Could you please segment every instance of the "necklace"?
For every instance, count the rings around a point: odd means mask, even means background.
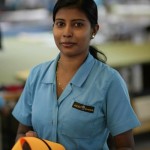
[[[58,89],[59,90],[63,91],[65,88],[67,84],[63,84],[61,83],[59,78],[60,76],[58,70],[59,67],[60,69],[60,63],[59,65],[60,61],[58,61],[57,69],[56,74],[56,78]]]
[[[67,71],[63,66],[61,61],[59,60],[57,65],[56,76],[57,85],[58,91],[62,92],[66,87],[68,83],[69,83],[75,72],[70,73],[68,72]]]
[[[58,72],[56,72],[56,78],[58,87],[63,91],[64,89],[63,85],[61,84],[58,78]]]

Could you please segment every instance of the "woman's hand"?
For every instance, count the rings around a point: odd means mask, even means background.
[[[38,137],[36,132],[33,131],[29,131],[25,133],[25,136],[28,137]]]
[[[37,133],[33,131],[33,128],[29,126],[24,125],[20,123],[18,127],[16,139],[16,142],[19,138],[27,136],[28,137],[37,137]]]

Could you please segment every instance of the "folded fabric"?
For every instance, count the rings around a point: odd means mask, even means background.
[[[19,139],[15,144],[12,149],[13,150],[65,150],[64,146],[58,143],[52,142],[47,140],[39,139],[41,138],[31,137],[23,137]]]

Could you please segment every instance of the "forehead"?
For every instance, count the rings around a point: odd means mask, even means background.
[[[70,7],[72,8],[68,7],[64,7],[66,8],[62,8],[59,10],[58,11],[56,14],[55,19],[67,19],[65,18],[70,19],[83,19],[88,21],[88,19],[85,13],[79,9],[78,8],[74,8]]]

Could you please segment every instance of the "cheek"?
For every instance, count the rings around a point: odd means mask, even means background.
[[[53,31],[53,36],[56,44],[59,43],[60,39],[60,35],[58,34],[59,33],[54,30]]]
[[[85,28],[85,29],[76,34],[77,36],[78,34],[78,37],[85,39],[90,39],[91,37],[91,30],[89,28]]]
[[[90,41],[91,40],[91,36],[90,32],[84,31],[86,32],[82,32],[82,34],[78,34],[78,38],[81,44],[86,43],[87,45]]]

